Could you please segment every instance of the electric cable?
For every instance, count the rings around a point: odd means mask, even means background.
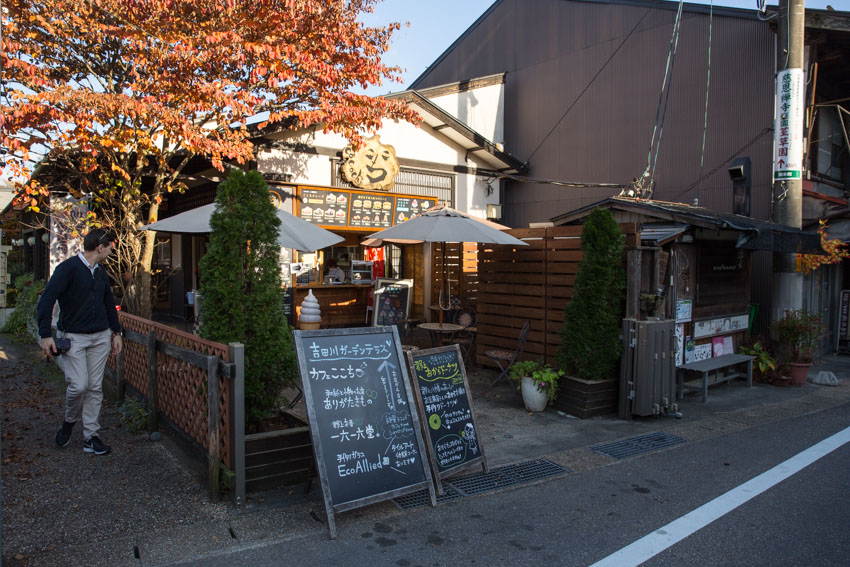
[[[651,190],[654,180],[655,168],[660,147],[661,136],[663,132],[663,126],[670,90],[672,86],[672,73],[678,41],[683,5],[683,0],[679,0],[678,7],[670,42],[664,76],[659,94],[659,99],[656,113],[656,117],[647,158],[647,167],[639,179],[639,185],[649,177],[650,181],[647,188]],[[655,157],[653,161],[653,148],[655,148]],[[658,132],[658,142],[654,139]],[[662,99],[664,104],[662,109]]]
[[[711,0],[709,18],[708,48],[707,75],[705,100],[704,124],[700,162],[700,170],[694,203],[695,206],[699,204],[699,196],[703,175],[704,162],[707,127],[707,121],[709,100],[710,84],[711,57],[712,43],[713,11],[713,0]]]
[[[570,105],[559,119],[553,126],[539,144],[535,148],[527,158],[526,163],[530,162],[531,159],[560,125],[569,113],[601,74],[607,67],[616,55],[640,25],[653,8],[648,8],[647,10],[612,53],[601,67]]]
[[[722,161],[708,172],[704,177],[710,177],[725,165],[741,155],[741,153],[757,142],[767,134],[773,131],[773,127],[765,127],[749,141],[739,148],[734,151],[731,155]],[[697,186],[698,181],[694,181],[693,183],[678,193],[672,196],[669,200],[677,199],[690,191]]]

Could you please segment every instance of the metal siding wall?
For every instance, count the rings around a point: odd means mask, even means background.
[[[399,173],[389,194],[397,194],[418,195],[437,198],[442,203],[454,206],[455,175],[426,171],[413,170],[402,168]],[[354,185],[338,176],[334,176],[333,182],[334,186],[360,190]]]
[[[428,73],[418,88],[506,71],[505,132],[507,150],[522,160],[530,159],[530,176],[571,181],[626,183],[644,171],[676,11],[653,6],[573,2],[566,0],[504,0]],[[718,210],[731,211],[731,184],[725,167],[739,149],[753,160],[753,214],[760,219],[769,216],[771,149],[773,90],[773,36],[766,23],[744,17],[715,15],[713,25],[711,87],[709,106],[709,125],[700,204]],[[684,12],[674,71],[672,95],[668,106],[656,176],[656,199],[692,203],[698,181],[706,79],[708,17],[706,13]],[[612,195],[612,190],[565,188],[508,181],[505,187],[505,222],[512,226],[526,226]],[[641,18],[642,23],[594,81],[594,77]],[[540,145],[555,125],[553,133]]]
[[[770,315],[772,311],[772,260],[772,253],[764,251],[758,251],[751,254],[751,277],[750,303],[759,304],[759,311],[752,331],[752,335],[769,335]],[[765,277],[758,277],[761,273]]]

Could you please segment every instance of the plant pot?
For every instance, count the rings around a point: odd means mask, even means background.
[[[616,412],[619,400],[619,379],[613,379],[598,381],[590,381],[565,375],[559,382],[557,397],[554,404],[555,408],[574,416],[581,418],[586,418]]]
[[[245,460],[246,492],[253,492],[306,481],[314,475],[313,467],[314,459],[311,434],[308,423],[286,411],[282,416],[289,426],[285,429],[245,435]]]
[[[539,390],[534,380],[530,377],[522,377],[521,389],[524,405],[527,410],[533,412],[541,412],[545,410],[548,402],[548,395],[546,391]]]
[[[793,362],[789,362],[791,384],[795,386],[802,386],[806,383],[809,371],[812,364],[811,362],[803,363]]]

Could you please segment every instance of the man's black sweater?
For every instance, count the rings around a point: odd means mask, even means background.
[[[75,333],[94,333],[110,328],[115,332],[120,332],[121,328],[117,316],[114,297],[108,284],[108,278],[99,265],[93,275],[90,269],[77,255],[67,259],[58,265],[48,283],[38,303],[38,317],[39,337],[46,338],[52,336],[51,325],[54,304],[58,300],[60,307],[60,316],[56,327],[61,331]]]

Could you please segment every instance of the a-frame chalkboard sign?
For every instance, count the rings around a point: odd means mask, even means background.
[[[423,417],[422,421],[432,472],[438,491],[442,494],[440,479],[480,464],[486,473],[487,466],[483,447],[480,440],[467,377],[459,346],[456,344],[432,349],[413,351],[407,353],[418,408]]]
[[[396,326],[299,331],[294,331],[296,351],[318,470],[323,492],[331,539],[336,537],[334,514],[428,488],[432,506],[436,506],[436,497],[419,421]]]

